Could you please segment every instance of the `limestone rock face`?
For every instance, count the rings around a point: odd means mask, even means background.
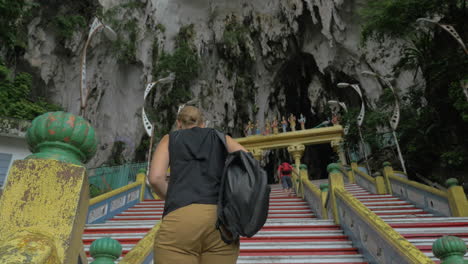
[[[247,119],[258,120],[262,127],[266,119],[272,120],[275,116],[304,113],[307,118],[307,127],[315,126],[327,118],[328,100],[348,100],[342,97],[351,94],[335,87],[338,82],[353,80],[361,85],[365,95],[367,105],[371,107],[382,92],[383,86],[374,78],[361,75],[362,70],[370,70],[391,78],[398,92],[403,94],[412,84],[425,82],[406,71],[393,72],[394,66],[401,57],[402,40],[395,39],[380,43],[373,42],[361,43],[358,9],[366,0],[351,1],[335,0],[324,1],[314,0],[237,0],[139,0],[137,9],[126,7],[127,0],[98,0],[104,12],[114,9],[119,10],[115,16],[119,23],[134,20],[136,37],[133,62],[122,63],[115,54],[112,43],[100,32],[92,38],[87,54],[87,85],[89,96],[85,116],[95,128],[99,136],[100,142],[98,153],[88,165],[92,167],[102,164],[108,159],[115,141],[125,142],[124,156],[131,161],[144,133],[141,117],[145,84],[155,80],[152,73],[156,64],[153,58],[154,52],[171,54],[175,48],[175,40],[181,28],[193,24],[192,44],[196,48],[201,64],[198,77],[191,82],[192,97],[204,111],[210,126],[220,128],[240,137]],[[61,104],[65,111],[78,114],[80,101],[80,62],[88,29],[75,32],[70,39],[59,41],[56,35],[40,22],[46,18],[37,16],[28,25],[29,43],[24,58],[34,72],[38,87],[45,89],[55,103]],[[359,106],[358,100],[350,100],[348,106]],[[157,92],[152,105],[163,99]],[[157,113],[163,114],[168,109],[156,109]],[[162,128],[156,123],[156,132]]]

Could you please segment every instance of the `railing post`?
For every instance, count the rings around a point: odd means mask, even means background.
[[[304,198],[304,184],[301,182],[306,181],[310,180],[309,179],[308,176],[308,172],[307,165],[305,164],[301,164],[300,167],[300,174],[301,190],[301,198],[305,199]]]
[[[384,178],[381,176],[380,172],[375,172],[375,185],[377,194],[387,194],[385,184]]]
[[[254,149],[249,149],[249,152],[251,152],[254,158],[258,161],[260,161],[262,159],[263,155],[263,150],[259,148],[252,148]]]
[[[463,240],[458,237],[452,236],[444,236],[438,239],[433,243],[432,250],[436,257],[442,260],[441,264],[468,264],[468,260],[464,260],[464,256],[467,251],[467,246]]]
[[[328,196],[329,189],[329,185],[328,183],[324,183],[320,185],[321,195],[321,205],[322,215],[322,219],[328,219],[328,211],[326,207],[326,200]]]
[[[335,163],[332,163],[327,166],[327,170],[329,173],[329,189],[330,195],[328,207],[332,207],[332,212],[335,224],[340,224],[340,218],[339,220],[338,210],[336,202],[335,190],[340,189],[344,189],[344,183],[342,174],[341,174],[339,165]]]
[[[290,145],[292,146],[288,146],[287,150],[293,157],[295,161],[295,164],[296,170],[300,168],[301,162],[300,160],[304,152],[305,148],[305,146],[303,145]],[[297,180],[297,177],[293,177],[293,180],[295,180],[296,192],[299,192],[302,190],[302,182]],[[301,196],[301,194],[299,193],[298,194]]]
[[[144,200],[144,196],[146,187],[146,169],[144,168],[140,168],[136,176],[136,182],[140,183],[141,184],[140,195],[140,201],[142,201]]]
[[[384,162],[383,164],[384,168],[383,172],[384,176],[384,179],[386,187],[388,194],[392,195],[393,194],[392,187],[390,181],[390,177],[393,176],[394,176],[394,172],[390,162]]]
[[[457,217],[468,217],[468,202],[466,196],[462,187],[458,185],[458,180],[454,178],[450,178],[445,183],[448,189],[447,192],[451,212],[452,216]]]
[[[341,164],[343,165],[347,165],[345,152],[343,146],[343,141],[341,140],[335,140],[330,142],[331,146],[333,149],[335,153],[337,153],[338,156]]]
[[[90,254],[95,260],[89,264],[114,264],[114,261],[118,259],[122,253],[122,246],[118,241],[113,239],[109,237],[106,237],[95,240],[91,245],[90,248]]]
[[[97,142],[94,131],[90,124],[82,118],[65,112],[51,112],[42,115],[33,120],[32,124],[27,133],[27,140],[33,154],[22,160],[15,161],[10,169],[8,182],[0,199],[0,263],[4,264],[33,263],[77,263],[83,247],[81,240],[87,214],[89,199],[89,186],[86,174],[86,168],[81,164],[91,158],[96,150]]]
[[[355,175],[352,169],[353,168],[348,167],[347,169],[347,173],[349,181],[349,183],[354,184],[356,182],[355,179]]]

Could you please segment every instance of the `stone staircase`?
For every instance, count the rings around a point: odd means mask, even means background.
[[[240,255],[237,263],[259,264],[264,263],[307,263],[362,264],[366,263],[364,259],[344,234],[340,227],[334,224],[332,220],[318,220],[309,207],[303,200],[296,197],[288,197],[283,193],[279,185],[273,185],[270,200],[270,205],[268,219],[264,227],[253,238],[241,238]],[[86,226],[83,237],[86,252],[89,257],[89,246],[95,240],[102,237],[110,237],[119,241],[122,245],[124,255],[135,246],[138,241],[161,219],[164,202],[155,200],[153,201],[144,201],[127,210],[102,224],[91,224]]]
[[[358,185],[354,184],[346,184],[345,189],[372,211],[376,214],[392,227],[410,242],[412,243],[426,255],[438,263],[432,252],[432,245],[435,240],[445,235],[450,235],[459,237],[468,243],[468,217],[438,217],[423,210],[406,201],[402,200],[395,196],[389,195],[380,195],[372,194]],[[468,260],[468,255],[465,255],[465,259]]]

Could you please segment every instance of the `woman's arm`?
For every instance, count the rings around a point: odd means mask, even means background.
[[[149,181],[154,190],[159,197],[164,201],[166,196],[168,185],[166,178],[166,174],[168,169],[169,163],[169,148],[168,150],[169,142],[169,136],[165,135],[161,140],[158,145],[153,155],[151,163],[149,177]]]
[[[248,152],[245,148],[236,141],[230,137],[231,136],[226,135],[226,141],[227,149],[229,153],[234,152],[239,150],[243,150],[244,152]]]

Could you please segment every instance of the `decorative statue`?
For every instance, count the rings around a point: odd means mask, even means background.
[[[332,116],[331,124],[332,123],[334,125],[339,125],[340,121],[341,121],[341,117],[339,111],[340,113],[340,107],[341,106],[337,105],[329,108],[331,108]]]
[[[305,125],[306,119],[301,112],[300,117],[300,119],[298,120],[300,124],[301,128],[301,130],[305,130]]]
[[[279,133],[278,124],[279,126],[277,117],[274,117],[274,121],[273,119],[271,126],[273,130],[274,135],[275,134],[278,134]]]
[[[261,133],[260,125],[259,124],[258,120],[257,120],[255,125],[256,129],[256,135],[260,135]]]
[[[265,123],[265,126],[264,135],[269,135],[270,133],[271,128],[269,120],[267,119]]]
[[[245,132],[246,137],[247,136],[251,136],[252,134],[252,133],[254,126],[250,120],[249,120],[244,132]]]
[[[288,119],[288,120],[290,124],[291,131],[296,131],[296,117],[291,113]]]
[[[282,120],[281,123],[283,131],[283,133],[287,132],[287,129],[288,123],[285,118],[286,117],[282,116]]]

